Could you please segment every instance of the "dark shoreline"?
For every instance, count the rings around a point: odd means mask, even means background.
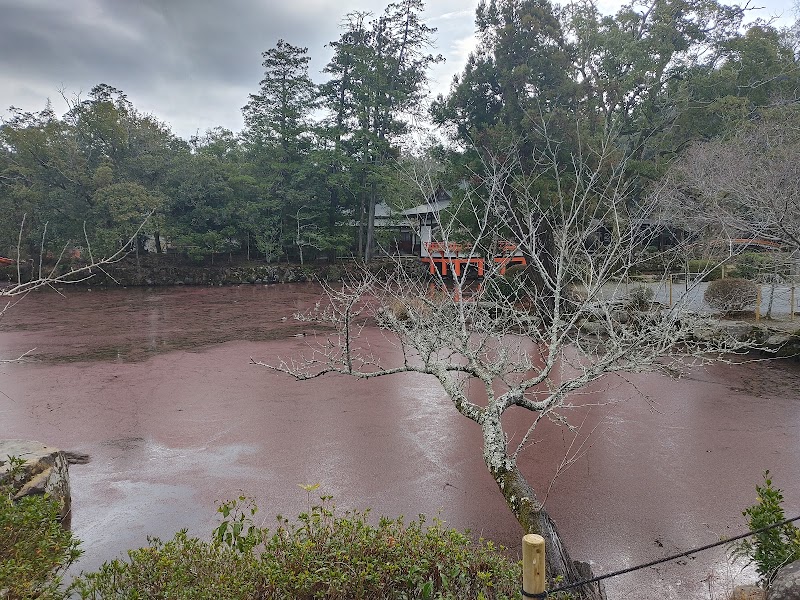
[[[378,259],[368,265],[357,259],[339,259],[333,262],[318,262],[303,264],[273,263],[239,260],[229,261],[226,256],[219,256],[213,265],[208,260],[203,263],[196,263],[176,255],[151,255],[138,258],[127,257],[121,261],[107,266],[89,279],[76,285],[95,287],[115,286],[130,287],[153,287],[191,285],[202,286],[256,284],[299,283],[314,281],[339,281],[348,276],[357,275],[367,268],[371,272],[378,272],[394,267],[398,257]],[[17,282],[17,269],[14,265],[0,267],[0,282]],[[421,263],[414,257],[399,257],[404,265],[423,267]],[[22,274],[23,281],[32,275],[27,265]],[[70,266],[65,264],[60,272],[66,272]],[[53,266],[45,266],[43,271],[47,272]]]
[[[109,265],[89,279],[74,285],[93,288],[197,286],[254,285],[268,285],[285,283],[336,282],[348,278],[359,278],[366,269],[372,273],[393,270],[399,260],[408,269],[416,268],[425,271],[425,266],[413,256],[379,258],[368,264],[356,259],[340,259],[333,262],[315,262],[302,265],[239,260],[227,261],[225,256],[218,257],[215,264],[198,264],[175,254],[148,255],[138,258],[130,256],[117,263]],[[757,322],[753,320],[715,319],[694,333],[694,338],[702,340],[725,337],[739,341],[754,340],[759,347],[755,350],[764,356],[800,358],[800,322],[764,320]],[[0,282],[15,283],[17,276],[16,265],[0,266]]]

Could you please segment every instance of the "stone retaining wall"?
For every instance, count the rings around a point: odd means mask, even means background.
[[[695,329],[692,333],[694,339],[700,341],[710,341],[716,339],[732,339],[738,341],[752,341],[761,349],[769,355],[780,357],[800,357],[800,324],[795,327],[778,327],[764,321],[756,323],[745,321],[715,320],[709,320],[707,325]]]
[[[96,286],[130,286],[225,285],[291,283],[314,281],[338,281],[347,275],[359,273],[366,266],[360,261],[342,259],[332,263],[316,263],[303,265],[289,264],[267,264],[263,263],[227,264],[223,256],[216,265],[197,265],[172,255],[149,255],[138,260],[130,257],[118,263],[107,266],[81,285]],[[368,269],[372,273],[394,268],[395,263],[391,258],[369,262]],[[16,266],[0,267],[0,282],[15,282],[17,277]],[[406,268],[424,269],[424,265],[415,257],[403,257],[403,263]],[[23,279],[31,275],[23,271]]]

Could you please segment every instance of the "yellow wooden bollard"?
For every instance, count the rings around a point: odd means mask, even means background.
[[[523,592],[530,594],[539,594],[545,591],[545,541],[542,536],[534,534],[528,534],[523,537],[522,544],[523,578]]]

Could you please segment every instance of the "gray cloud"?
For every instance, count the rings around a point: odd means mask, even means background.
[[[321,72],[331,53],[324,45],[339,36],[339,25],[346,13],[356,10],[383,12],[387,0],[0,0],[0,116],[10,104],[28,110],[40,110],[50,97],[57,112],[65,112],[66,105],[59,97],[59,90],[65,90],[68,95],[85,94],[97,83],[106,83],[123,90],[138,109],[152,114],[171,125],[176,133],[184,137],[219,125],[238,131],[242,125],[240,110],[262,77],[261,54],[282,38],[293,44],[310,48],[312,78],[323,80]],[[431,87],[435,93],[446,91],[453,74],[460,70],[473,44],[473,11],[479,0],[428,0],[425,17],[432,26],[438,27],[436,50],[448,60],[431,73]],[[788,3],[792,0],[771,0]]]
[[[339,25],[347,12],[359,10],[381,13],[386,3],[378,0],[229,0],[223,1],[159,0],[0,0],[0,109],[14,105],[27,110],[39,110],[50,97],[58,113],[67,110],[59,96],[62,89],[70,98],[85,93],[98,83],[107,83],[124,91],[138,109],[151,113],[170,124],[181,137],[219,125],[238,131],[242,124],[240,111],[250,93],[255,91],[262,75],[261,54],[281,38],[310,49],[312,77],[322,81],[321,71],[331,54],[324,44],[339,37]],[[437,51],[452,59],[460,54],[450,50],[455,40],[468,37],[472,29],[472,16],[477,0],[441,0],[429,3],[427,17],[440,28]],[[452,73],[460,66],[449,63],[432,76],[444,90]]]

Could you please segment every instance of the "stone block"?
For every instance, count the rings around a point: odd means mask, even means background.
[[[795,561],[779,570],[777,575],[768,588],[766,595],[766,600],[800,600],[800,561]]]
[[[742,585],[734,588],[731,600],[764,600],[765,596],[765,593],[763,589],[757,586],[751,585]]]
[[[58,503],[61,520],[68,523],[71,505],[67,456],[60,449],[45,445],[39,442],[13,439],[14,440],[0,440],[0,480],[7,476],[10,469],[9,457],[15,457],[25,461],[22,467],[21,487],[15,496],[15,500],[30,495],[47,494]]]

